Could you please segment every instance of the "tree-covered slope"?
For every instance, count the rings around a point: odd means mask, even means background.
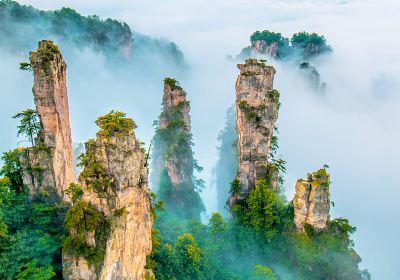
[[[33,48],[37,41],[46,38],[57,42],[63,51],[82,50],[87,48],[94,51],[102,54],[109,59],[121,59],[130,63],[150,53],[157,59],[167,64],[181,65],[184,61],[183,55],[178,46],[172,42],[152,38],[138,33],[134,35],[130,27],[124,22],[113,19],[102,19],[95,15],[85,16],[70,8],[63,8],[59,10],[51,11],[43,11],[30,6],[21,5],[15,1],[5,0],[0,0],[0,48],[8,50],[17,55],[26,54],[29,50]]]

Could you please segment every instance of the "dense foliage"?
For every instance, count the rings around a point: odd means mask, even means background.
[[[81,256],[85,258],[91,266],[93,264],[97,269],[102,265],[104,258],[106,248],[106,244],[110,231],[111,224],[108,218],[104,214],[104,213],[98,210],[91,204],[82,200],[78,200],[67,212],[65,218],[65,227],[70,232],[69,236],[64,240],[63,249],[67,254],[74,256]],[[95,244],[88,244],[89,234],[93,234],[95,240]]]
[[[354,250],[350,235],[356,229],[350,225],[346,219],[340,218],[329,221],[326,231],[316,231],[310,226],[306,226],[306,232],[298,232],[295,228],[293,222],[293,207],[291,203],[287,203],[278,195],[272,191],[266,180],[261,180],[243,203],[234,208],[236,218],[223,219],[219,213],[213,213],[207,225],[196,222],[184,222],[174,219],[167,213],[161,213],[156,222],[156,226],[161,232],[158,236],[161,242],[154,249],[152,257],[152,267],[155,272],[157,279],[299,279],[370,279],[367,271],[359,271],[358,265],[361,260]]]
[[[369,273],[358,268],[361,259],[355,251],[350,236],[356,229],[349,224],[348,219],[340,218],[329,221],[326,230],[318,231],[306,223],[304,232],[297,230],[293,222],[294,212],[292,202],[287,202],[283,194],[283,179],[282,175],[285,171],[285,161],[277,156],[278,146],[277,130],[275,130],[271,145],[269,170],[273,173],[268,172],[265,178],[259,181],[244,200],[240,200],[232,209],[233,215],[225,220],[219,212],[213,213],[206,225],[197,221],[184,221],[175,217],[171,211],[160,212],[154,226],[157,230],[157,243],[148,262],[149,266],[155,272],[157,279],[282,279],[289,280],[306,279],[317,280],[326,279],[363,280],[370,279]],[[236,154],[234,126],[231,122],[231,135],[227,135],[225,127],[221,145],[226,148],[226,152],[220,154],[222,162],[227,162],[229,155]],[[326,188],[329,183],[325,167],[316,173],[316,183],[324,184]],[[220,202],[222,208],[228,196],[229,181],[225,181],[227,186],[216,185],[223,198]],[[230,183],[230,194],[240,193],[241,186],[237,179]],[[271,188],[272,180],[277,180],[280,187],[278,193]],[[236,167],[233,163],[227,171],[234,174]],[[226,193],[222,196],[222,188]]]
[[[76,11],[70,8],[63,8],[53,11],[42,11],[29,6],[21,5],[13,0],[0,0],[0,48],[4,48],[13,52],[27,52],[35,46],[36,42],[45,38],[53,40],[62,47],[63,51],[69,51],[78,49],[82,50],[88,48],[104,55],[109,59],[116,59],[125,61],[132,56],[139,59],[149,59],[147,55],[150,53],[158,59],[167,61],[175,65],[181,65],[184,60],[183,55],[178,46],[171,42],[155,39],[145,36],[139,34],[135,34],[135,43],[133,33],[130,28],[126,23],[112,19],[102,19],[95,15],[83,16]],[[132,52],[133,47],[137,49],[137,52]],[[30,65],[21,65],[28,69]]]
[[[42,279],[44,280],[53,279],[54,274],[61,278],[61,249],[64,232],[60,217],[65,213],[65,209],[63,205],[55,205],[38,201],[30,202],[27,201],[27,195],[21,183],[22,179],[15,179],[15,168],[19,164],[11,157],[3,157],[4,163],[2,170],[2,175],[10,175],[14,177],[12,181],[6,176],[0,179],[0,279]]]
[[[99,127],[100,129],[97,135],[101,137],[109,137],[112,135],[116,135],[125,134],[137,127],[136,126],[133,120],[129,118],[126,118],[126,113],[121,112],[113,110],[109,113],[99,117],[95,122]]]
[[[276,56],[279,57],[284,57],[288,55],[290,51],[289,42],[288,38],[283,37],[281,33],[277,33],[266,30],[262,31],[263,32],[258,31],[254,32],[250,37],[250,40],[253,46],[257,41],[262,41],[264,44],[262,51],[266,51],[266,48],[272,44],[276,44],[277,50]]]
[[[293,34],[290,40],[279,33],[272,32],[268,30],[256,31],[250,37],[251,46],[244,48],[239,56],[241,58],[246,58],[252,56],[255,52],[262,55],[268,53],[274,57],[282,59],[296,58],[299,57],[307,59],[332,50],[330,46],[328,45],[324,36],[316,34],[317,33],[300,32]]]

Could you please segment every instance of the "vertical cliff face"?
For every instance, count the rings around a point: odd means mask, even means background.
[[[307,175],[307,180],[299,179],[296,184],[295,189],[295,195],[293,200],[294,210],[294,222],[298,230],[303,230],[306,223],[318,230],[322,230],[326,228],[329,219],[330,201],[329,189],[330,177],[324,168]]]
[[[194,169],[201,170],[197,165],[193,157],[192,144],[192,136],[190,128],[190,118],[189,114],[190,106],[186,98],[186,92],[182,89],[177,81],[171,78],[164,79],[164,88],[162,104],[162,111],[159,118],[159,124],[153,139],[152,162],[152,182],[155,186],[160,197],[165,203],[166,208],[173,213],[178,214],[183,217],[200,219],[200,213],[204,207],[198,192],[202,187],[202,181],[198,180],[194,177]]]
[[[272,66],[268,66],[263,62],[253,59],[248,59],[245,64],[239,64],[240,74],[237,79],[236,84],[236,103],[237,117],[236,124],[238,135],[238,167],[236,179],[240,185],[240,193],[236,194],[236,198],[245,197],[254,186],[258,179],[265,178],[268,173],[268,158],[273,132],[278,115],[279,105],[279,93],[273,89],[273,82],[275,70]],[[229,204],[233,205],[236,199],[231,199]]]
[[[64,193],[67,187],[74,179],[72,156],[72,146],[66,79],[66,65],[58,48],[52,41],[40,41],[38,50],[30,53],[30,61],[34,76],[34,84],[33,91],[36,110],[40,119],[41,129],[37,138],[35,147],[26,149],[21,155],[21,161],[23,169],[23,180],[29,191],[31,200],[40,193],[47,197],[51,201],[65,200],[66,197]]]
[[[103,217],[103,227],[86,228],[82,231],[77,222],[72,223],[76,226],[69,227],[70,235],[67,244],[63,250],[63,274],[65,279],[144,279],[145,272],[146,256],[151,253],[151,229],[152,225],[150,203],[150,194],[148,184],[148,173],[145,154],[141,148],[139,141],[135,138],[133,121],[122,116],[117,117],[118,112],[113,112],[97,124],[106,123],[107,129],[117,121],[122,120],[127,126],[111,130],[102,129],[98,132],[95,140],[91,140],[86,143],[86,153],[82,160],[84,167],[79,179],[82,185],[82,196],[80,201],[74,204],[70,211],[71,215],[82,205],[95,208]],[[94,260],[74,246],[79,238],[83,238],[85,247],[99,252],[100,257]],[[66,224],[69,225],[69,217],[67,212]],[[89,224],[85,221],[85,225]]]
[[[278,54],[278,42],[271,42],[269,43],[264,40],[254,40],[256,41],[252,41],[251,44],[252,53],[256,55],[259,54],[267,54],[274,58],[276,58]]]
[[[186,92],[175,82],[170,82],[166,81],[164,84],[164,90],[162,103],[163,107],[159,122],[159,127],[162,131],[176,124],[174,122],[180,121],[182,124],[173,128],[175,134],[190,133],[190,128],[189,103],[186,99]],[[193,159],[191,151],[184,151],[183,153],[166,155],[164,162],[164,164],[172,183],[177,185],[190,182],[194,170],[190,166]],[[165,145],[164,149],[179,148],[177,147],[168,147]],[[178,121],[177,119],[177,115],[181,115]]]

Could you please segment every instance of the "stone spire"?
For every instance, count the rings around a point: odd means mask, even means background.
[[[300,179],[296,182],[295,191],[295,195],[293,200],[294,210],[294,222],[298,230],[303,230],[306,223],[318,230],[322,230],[326,228],[329,219],[330,201],[329,189],[330,177],[324,168],[307,175],[307,180]]]
[[[193,157],[192,145],[192,136],[190,128],[190,118],[189,114],[190,106],[186,98],[186,93],[181,87],[177,81],[171,78],[164,79],[164,88],[162,104],[163,108],[159,118],[159,124],[153,139],[152,162],[152,182],[159,196],[165,203],[166,209],[185,218],[190,218],[200,219],[200,214],[204,207],[200,197],[198,191],[202,187],[201,180],[194,179],[194,169],[201,170],[197,165]]]
[[[238,135],[238,167],[236,179],[240,185],[240,192],[231,197],[229,204],[231,206],[239,199],[245,198],[249,192],[255,185],[258,179],[265,178],[268,173],[268,158],[273,132],[278,115],[279,105],[279,92],[273,89],[273,82],[275,70],[272,66],[268,66],[262,61],[255,59],[247,59],[245,64],[238,64],[240,72],[236,82],[236,107],[237,115],[236,124]]]
[[[101,226],[81,231],[80,226],[69,228],[70,233],[69,240],[77,240],[80,236],[84,236],[86,246],[103,253],[101,260],[94,261],[77,252],[77,248],[66,245],[63,250],[63,275],[65,280],[86,279],[126,279],[135,280],[144,279],[145,272],[146,257],[152,251],[151,237],[152,219],[150,193],[148,182],[148,173],[145,154],[135,136],[134,129],[135,125],[133,121],[120,112],[112,112],[100,118],[96,123],[101,127],[105,125],[97,134],[95,140],[89,140],[86,144],[86,153],[83,160],[85,166],[79,178],[83,192],[80,202],[74,204],[70,211],[74,211],[82,205],[89,205],[93,207],[103,215],[106,222]],[[108,129],[116,123],[120,123],[120,127]],[[65,220],[68,222],[68,212]],[[71,242],[72,246],[77,243]]]
[[[164,83],[164,88],[162,104],[163,105],[162,114],[160,115],[159,126],[160,129],[168,129],[172,124],[172,122],[181,121],[184,123],[177,127],[174,133],[179,134],[186,133],[190,134],[191,128],[190,129],[189,103],[186,98],[186,92],[179,86],[178,82],[167,79]],[[192,160],[192,152],[186,151],[185,153],[175,154],[168,158],[170,159],[163,161],[172,183],[176,185],[184,183],[190,182],[193,174],[193,170],[189,168],[180,168],[180,162],[188,164],[191,164]],[[177,114],[179,115],[177,119]]]
[[[66,64],[57,46],[51,41],[44,40],[39,42],[38,50],[30,53],[29,58],[34,77],[34,85],[33,89],[34,101],[41,125],[41,129],[37,138],[35,147],[30,148],[25,150],[25,155],[21,157],[21,161],[23,168],[23,180],[29,191],[31,200],[41,193],[48,197],[48,200],[56,202],[62,200],[66,200],[64,192],[70,183],[74,181],[72,154],[72,145],[66,79]]]

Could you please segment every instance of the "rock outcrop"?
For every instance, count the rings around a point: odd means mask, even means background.
[[[264,40],[256,40],[251,42],[251,47],[252,53],[253,55],[262,54],[267,54],[272,57],[275,58],[278,56],[278,42],[276,41],[272,42],[268,42]]]
[[[294,222],[298,230],[303,230],[306,223],[307,224],[318,230],[322,230],[326,228],[329,219],[330,201],[329,187],[330,181],[330,177],[324,168],[307,175],[307,180],[300,179],[296,182],[295,191],[295,195],[293,200],[294,210]]]
[[[22,152],[20,158],[23,171],[22,174],[23,181],[29,192],[29,198],[32,199],[40,195],[53,202],[66,200],[65,191],[69,184],[74,181],[74,176],[72,156],[72,147],[66,79],[66,65],[58,48],[53,42],[44,40],[39,42],[39,46],[38,50],[34,52],[30,52],[30,63],[34,76],[34,82],[33,93],[36,110],[40,119],[41,128],[34,147],[29,148]]]
[[[190,218],[200,219],[200,213],[204,208],[200,197],[197,191],[202,188],[201,181],[194,178],[194,169],[200,170],[193,157],[192,145],[192,137],[190,125],[190,118],[189,114],[190,106],[186,98],[186,93],[181,87],[177,81],[171,78],[164,79],[164,88],[162,104],[162,111],[159,117],[159,121],[153,141],[152,158],[152,183],[158,194],[165,203],[166,209],[183,217]]]
[[[102,228],[79,230],[79,226],[69,227],[71,244],[81,236],[87,248],[96,248],[100,252],[104,252],[99,260],[86,259],[76,248],[70,248],[68,244],[63,248],[63,278],[68,280],[77,279],[113,279],[130,280],[145,279],[145,272],[146,256],[151,253],[151,230],[152,224],[150,192],[148,185],[148,173],[145,154],[134,134],[135,125],[133,121],[124,117],[125,115],[119,112],[113,112],[100,118],[96,123],[102,128],[97,134],[95,140],[89,140],[86,144],[86,153],[82,160],[84,167],[79,179],[83,193],[80,201],[73,206],[70,211],[74,211],[78,204],[93,206],[107,221]],[[121,127],[108,129],[116,123]]]
[[[186,93],[176,82],[167,80],[164,84],[164,88],[162,104],[163,108],[160,116],[159,125],[159,129],[168,129],[173,123],[171,122],[176,122],[177,116],[175,115],[180,115],[179,118],[183,123],[174,129],[176,134],[187,133],[191,132],[189,110],[190,110],[189,103],[186,98]],[[193,173],[191,168],[180,168],[181,165],[189,165],[193,160],[191,152],[189,151],[179,154],[179,159],[177,154],[171,156],[164,160],[164,164],[172,183],[176,185],[184,183],[190,182]],[[172,147],[163,147],[168,148]]]
[[[268,157],[273,133],[278,115],[279,107],[279,92],[273,89],[273,82],[275,70],[272,66],[267,66],[263,61],[259,61],[255,59],[247,59],[245,64],[239,64],[240,74],[237,79],[236,84],[236,105],[237,117],[236,124],[238,135],[238,140],[237,144],[238,152],[238,167],[236,179],[240,185],[240,193],[236,193],[229,201],[229,205],[232,206],[236,200],[246,197],[250,190],[255,187],[257,180],[266,177],[268,173]]]

